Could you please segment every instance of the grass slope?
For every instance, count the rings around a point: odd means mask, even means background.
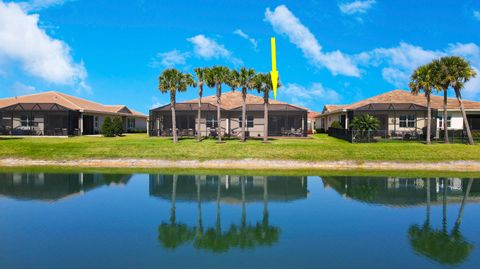
[[[435,162],[462,160],[471,160],[480,161],[480,145],[471,146],[459,144],[444,145],[440,144],[426,145],[416,142],[386,142],[367,144],[353,144],[323,135],[316,135],[309,139],[273,139],[271,143],[265,144],[258,140],[250,140],[244,144],[236,140],[229,140],[222,144],[218,144],[213,140],[209,139],[198,143],[193,139],[184,139],[175,145],[168,138],[150,137],[144,134],[132,134],[124,137],[111,138],[97,137],[75,137],[66,139],[58,138],[6,138],[0,139],[0,158],[23,158],[53,160],[64,160],[96,158],[137,158],[175,160],[245,159],[252,158],[272,160],[333,161],[342,160],[369,161]]]

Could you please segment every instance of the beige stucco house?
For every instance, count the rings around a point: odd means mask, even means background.
[[[199,131],[202,136],[207,136],[216,135],[217,122],[217,109],[216,96],[207,96],[202,98],[200,130],[198,130],[197,123],[197,119],[198,99],[176,103],[176,125],[180,136],[194,136]],[[269,122],[268,131],[268,136],[307,136],[307,109],[302,107],[275,100],[270,100],[268,107]],[[221,135],[232,136],[240,136],[241,132],[242,94],[239,92],[228,92],[221,95],[221,113],[220,126],[222,131]],[[246,102],[247,104],[246,131],[248,136],[253,137],[258,137],[263,136],[264,128],[264,111],[263,98],[252,94],[247,94]],[[149,132],[151,136],[172,136],[171,107],[169,104],[151,110],[149,115],[150,121]]]
[[[349,105],[326,105],[321,114],[316,117],[316,126],[327,131],[336,120],[345,129],[350,129],[350,122],[356,116],[363,114],[369,114],[377,117],[380,121],[380,126],[379,130],[385,130],[390,135],[394,135],[397,133],[418,133],[422,134],[426,128],[427,118],[427,103],[424,95],[412,95],[409,91],[401,90],[395,90],[366,99]],[[443,128],[442,120],[443,112],[443,96],[432,95],[431,99],[432,113],[432,132],[437,137]],[[448,125],[449,130],[464,130],[464,125],[458,102],[455,98],[448,98]],[[464,100],[464,104],[467,114],[468,121],[472,130],[480,130],[480,102]]]
[[[120,117],[123,122],[125,131],[146,130],[147,126],[147,116],[139,112],[133,110],[124,105],[105,105],[55,91],[50,91],[41,93],[0,99],[0,134],[5,135],[42,135],[55,136],[78,135],[87,135],[100,133],[105,117]]]

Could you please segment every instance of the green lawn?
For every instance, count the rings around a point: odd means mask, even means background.
[[[247,158],[316,161],[354,160],[359,161],[381,161],[434,162],[450,160],[473,160],[480,161],[480,145],[472,146],[457,144],[445,145],[441,144],[427,145],[416,142],[384,142],[368,144],[353,144],[323,135],[316,135],[310,139],[273,139],[271,143],[265,144],[258,140],[251,140],[243,144],[237,140],[229,140],[222,144],[218,144],[213,140],[208,139],[198,143],[193,139],[185,139],[174,145],[168,138],[153,137],[151,138],[144,134],[133,134],[123,137],[112,138],[96,137],[48,138],[0,138],[0,158],[22,158],[56,160],[95,158],[140,158],[176,160],[243,159]]]

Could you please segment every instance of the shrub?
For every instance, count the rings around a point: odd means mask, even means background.
[[[112,122],[110,117],[106,117],[104,120],[101,130],[103,136],[108,137],[114,137],[115,135],[114,130],[113,132],[113,127]]]
[[[116,136],[121,136],[123,133],[124,132],[123,127],[123,122],[121,118],[120,117],[116,117],[113,119],[112,126],[113,134]]]
[[[363,115],[357,116],[352,119],[351,126],[352,130],[365,131],[374,131],[378,129],[380,125],[379,121],[376,117],[366,114]]]
[[[338,121],[333,121],[330,127],[332,128],[343,129],[343,128],[340,122]]]

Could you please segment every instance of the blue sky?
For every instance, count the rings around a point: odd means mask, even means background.
[[[468,59],[476,69],[480,71],[480,1],[436,0],[427,1],[355,0],[249,1],[178,0],[174,1],[142,0],[123,1],[52,0],[0,1],[0,97],[52,90],[60,91],[108,104],[123,104],[146,113],[152,106],[168,103],[169,97],[157,91],[157,77],[165,67],[174,67],[187,72],[198,66],[225,65],[234,68],[244,66],[251,67],[260,72],[270,71],[270,37],[275,36],[277,40],[277,64],[283,86],[279,90],[278,99],[303,105],[318,111],[327,103],[340,104],[354,102],[389,90],[407,87],[408,78],[414,68],[442,55],[461,55]],[[469,82],[465,90],[465,98],[480,100],[480,77]],[[196,98],[196,89],[178,95],[179,101]],[[206,94],[214,94],[213,90],[207,89]]]

